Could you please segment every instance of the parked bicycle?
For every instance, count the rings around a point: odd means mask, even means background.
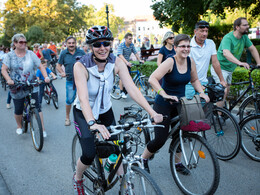
[[[54,80],[58,79],[56,77],[55,79],[50,77],[50,82],[48,83],[43,82],[45,81],[41,81],[45,84],[44,89],[44,98],[47,104],[50,104],[51,99],[52,101],[54,106],[57,110],[59,107],[58,100],[58,96],[57,92],[54,88],[53,83],[52,85],[53,80]]]
[[[91,166],[84,172],[84,176],[85,180],[84,185],[85,192],[89,194],[103,194],[115,186],[119,178],[115,176],[122,162],[124,173],[121,179],[119,194],[152,195],[152,194],[161,195],[162,193],[159,187],[148,173],[142,169],[141,157],[134,155],[132,151],[129,143],[131,136],[127,132],[132,126],[150,127],[159,126],[157,125],[152,125],[150,119],[145,119],[145,120],[126,123],[122,125],[110,126],[108,129],[112,132],[111,135],[122,135],[123,138],[119,140],[108,141],[106,140],[99,140],[95,135],[95,141],[97,152],[97,154]],[[112,152],[116,146],[119,150],[118,157],[115,163],[106,178],[104,167],[104,162],[103,158],[106,158],[111,154],[103,151],[111,151],[111,149],[105,150],[104,148],[112,148]],[[72,148],[72,167],[74,172],[76,169],[76,162],[78,158],[81,154],[81,150],[77,134],[73,137]],[[95,134],[99,131],[92,131],[93,134]]]
[[[235,100],[233,100],[229,101],[229,106],[227,109],[231,112],[238,104],[238,103],[242,101],[242,103],[240,104],[238,113],[240,121],[247,116],[254,113],[260,113],[260,96],[259,89],[260,91],[260,86],[255,86],[251,75],[254,70],[256,69],[260,69],[260,67],[256,66],[250,65],[250,68],[248,72],[249,76],[249,81],[247,81],[232,83],[232,85],[240,85],[249,84],[245,91]],[[246,94],[247,95],[251,92],[252,94],[245,98]],[[244,97],[245,99],[243,100]]]
[[[185,194],[213,194],[217,189],[219,184],[220,174],[219,164],[215,152],[207,141],[202,135],[204,133],[198,132],[192,132],[184,131],[180,129],[180,118],[181,117],[177,116],[171,119],[170,131],[167,140],[172,139],[169,149],[170,157],[170,165],[172,176],[180,190]],[[153,131],[148,127],[141,127],[142,129],[143,136],[139,136],[146,145],[149,141],[153,139]],[[175,162],[182,163],[189,172],[186,176],[179,172]],[[155,99],[147,98],[148,102],[153,105]],[[142,118],[149,117],[145,113]]]
[[[13,86],[9,86],[10,89],[20,87],[29,90],[29,94],[25,98],[24,107],[22,117],[22,125],[23,133],[27,133],[28,128],[30,122],[30,130],[33,143],[35,149],[40,152],[42,150],[43,146],[43,142],[44,142],[42,125],[39,113],[36,107],[35,106],[36,100],[32,98],[32,94],[33,88],[34,86],[39,84],[40,83],[36,80],[35,82],[26,82],[16,81],[14,85]]]
[[[136,67],[137,70],[133,71],[130,71],[130,73],[133,77],[133,80],[135,84],[141,92],[144,95],[152,97],[155,97],[156,93],[155,92],[151,86],[148,81],[149,78],[141,73],[139,70],[140,67],[142,63],[140,63],[136,65],[134,64],[132,64],[132,67]],[[112,88],[111,96],[112,98],[117,100],[121,98],[120,92],[119,81],[120,79],[118,75],[116,75],[114,81],[113,90]]]
[[[260,162],[260,114],[251,114],[243,119],[240,123],[240,125],[242,140],[241,147],[245,154],[252,159],[256,161]]]

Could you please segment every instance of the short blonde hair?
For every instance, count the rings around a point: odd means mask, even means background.
[[[166,32],[162,40],[164,46],[165,45],[167,44],[166,41],[171,35],[173,35],[175,34],[171,31],[167,31],[169,32]]]

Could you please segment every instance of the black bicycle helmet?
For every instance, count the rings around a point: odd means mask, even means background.
[[[87,32],[86,38],[86,42],[87,44],[91,44],[96,41],[102,39],[104,39],[112,41],[114,39],[113,36],[112,32],[105,26],[94,26],[90,28]]]

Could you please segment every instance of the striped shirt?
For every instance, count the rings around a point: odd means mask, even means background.
[[[130,59],[131,53],[132,53],[136,54],[137,52],[135,48],[133,43],[132,42],[128,48],[125,43],[124,41],[123,43],[122,43],[118,46],[117,55],[120,56],[118,55],[123,55],[126,60],[129,61]]]

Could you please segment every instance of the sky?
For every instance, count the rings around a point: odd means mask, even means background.
[[[133,16],[148,15],[152,15],[153,13],[152,9],[150,7],[152,4],[152,0],[107,0],[97,0],[91,1],[83,0],[79,0],[77,1],[83,4],[88,5],[92,4],[98,11],[104,4],[113,4],[114,6],[115,13],[113,13],[117,16],[123,17],[127,19],[130,19],[135,17]]]

